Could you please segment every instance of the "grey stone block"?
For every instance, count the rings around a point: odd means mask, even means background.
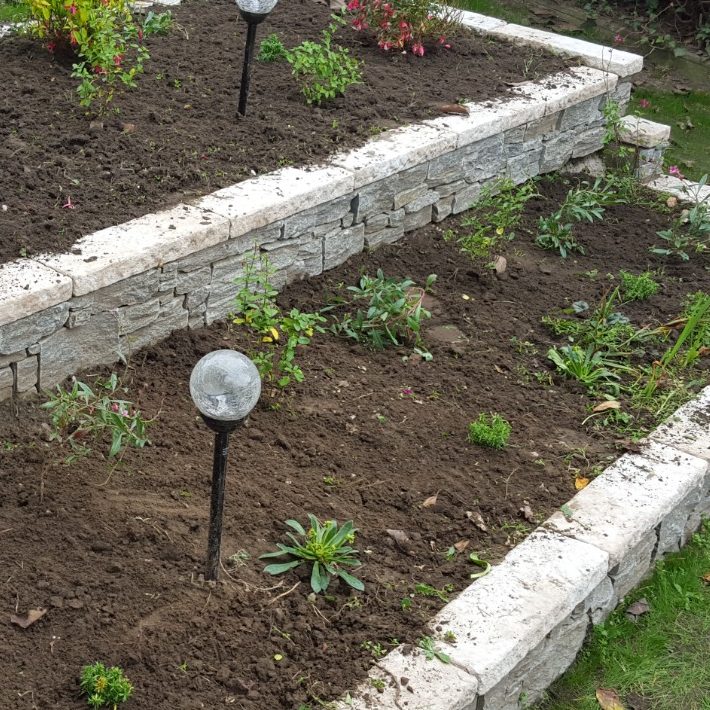
[[[627,552],[619,564],[610,570],[609,575],[612,580],[616,597],[621,599],[634,588],[649,574],[657,541],[657,535],[655,530],[651,530],[642,538],[640,542]]]
[[[436,191],[441,198],[452,196],[456,193],[466,188],[469,184],[464,180],[457,180],[457,181],[435,186]]]
[[[434,191],[428,191],[416,199],[408,203],[404,206],[405,214],[406,215],[419,212],[425,208],[431,206],[439,200],[439,194]]]
[[[65,302],[0,327],[0,355],[7,355],[25,349],[63,326],[67,319],[69,311],[69,303]]]
[[[370,234],[381,230],[389,225],[389,216],[387,213],[383,213],[366,218],[365,223],[365,234]]]
[[[505,165],[505,158],[502,133],[459,149],[463,151],[462,165],[467,182],[473,183],[500,175]]]
[[[266,252],[272,265],[277,271],[273,279],[274,284],[278,289],[287,283],[306,277],[319,275],[323,270],[323,252],[322,239],[316,238],[312,235],[305,235],[297,239],[280,241],[262,245],[262,250]]]
[[[159,341],[169,336],[173,331],[186,328],[188,324],[188,311],[183,308],[182,298],[177,298],[161,306],[158,318],[147,326],[120,337],[120,348],[123,359],[127,361],[141,348]]]
[[[339,222],[350,210],[353,195],[346,195],[301,212],[285,220],[282,239],[291,239],[303,234],[324,223]]]
[[[392,176],[391,180],[395,190],[397,193],[409,190],[425,183],[429,169],[428,161],[424,163],[400,172]]]
[[[537,176],[540,172],[540,166],[543,150],[542,145],[534,150],[509,158],[506,169],[506,174],[516,185],[526,181],[531,178]]]
[[[28,355],[39,354],[41,349],[39,343],[35,343],[27,348],[27,353]]]
[[[612,581],[609,577],[605,577],[586,599],[586,609],[593,624],[597,625],[605,620],[614,609],[618,600]]]
[[[414,187],[395,194],[394,201],[394,209],[396,210],[412,202],[416,201],[428,192],[428,188],[426,184],[421,184]]]
[[[392,227],[396,227],[403,226],[404,222],[404,218],[405,214],[404,209],[400,209],[390,213],[389,216],[388,226]]]
[[[457,150],[450,153],[446,153],[431,160],[429,164],[428,174],[426,179],[427,183],[430,187],[437,187],[441,184],[456,182],[464,180],[465,174],[462,161],[464,152],[461,150]]]
[[[369,249],[373,249],[383,244],[394,243],[403,237],[404,233],[403,223],[393,227],[388,227],[378,232],[365,235],[365,244]]]
[[[23,393],[32,390],[36,390],[39,376],[38,369],[39,364],[37,355],[25,359],[15,364],[16,380],[16,389],[18,393]]]
[[[441,199],[432,206],[432,220],[435,222],[440,222],[452,213],[454,198],[452,194],[452,196]]]
[[[522,142],[506,144],[505,147],[505,154],[508,159],[533,151],[539,150],[542,146],[543,141],[541,136],[527,141],[528,140]]]
[[[559,124],[559,130],[563,132],[569,130],[577,129],[590,124],[596,121],[601,121],[603,117],[600,108],[600,102],[598,96],[569,107],[564,110]]]
[[[200,306],[204,305],[210,293],[210,286],[205,286],[195,290],[187,294],[184,303],[184,307],[190,311],[191,317],[194,311],[199,310]],[[235,296],[236,294],[236,285],[235,287]]]
[[[605,130],[603,126],[589,128],[579,133],[573,150],[572,157],[575,158],[586,156],[602,149],[604,144]]]
[[[19,361],[26,357],[26,350],[22,349],[17,352],[6,355],[0,355],[0,368],[2,368]]]
[[[9,366],[0,368],[0,401],[10,398],[13,394],[14,382],[14,374],[13,369]]]
[[[454,195],[454,199],[452,209],[452,214],[458,214],[471,208],[478,200],[480,196],[482,188],[481,184],[474,184],[468,186],[464,189]]]
[[[71,310],[80,310],[86,307],[91,314],[114,309],[124,306],[129,306],[144,302],[158,293],[160,275],[158,269],[152,269],[138,275],[130,277],[106,287],[71,300],[70,304]]]
[[[346,228],[351,227],[354,222],[355,218],[355,214],[351,211],[346,214],[341,220],[341,227]]]
[[[147,326],[158,318],[160,314],[160,298],[157,296],[145,302],[117,309],[116,313],[118,320],[118,332],[120,336],[126,335],[132,332],[143,328]]]
[[[561,118],[562,112],[557,112],[529,122],[525,127],[524,140],[529,141],[539,137],[546,138],[559,130],[558,124]]]
[[[327,270],[335,267],[343,263],[351,256],[360,252],[364,249],[365,225],[360,223],[346,230],[341,230],[324,237],[323,250],[323,270]]]
[[[339,231],[342,227],[342,219],[341,219],[321,224],[314,227],[312,234],[316,237],[323,237],[330,233],[335,231]]]
[[[44,389],[54,386],[68,376],[77,372],[86,367],[102,364],[110,364],[121,358],[121,351],[119,346],[118,319],[116,311],[107,311],[94,314],[86,324],[72,329],[62,328],[41,341],[40,387]]]
[[[542,173],[554,171],[566,164],[570,159],[577,141],[577,137],[574,131],[570,131],[554,136],[544,143],[544,148],[541,160],[540,170]]]
[[[208,264],[206,266],[186,273],[178,272],[176,281],[175,292],[178,294],[184,294],[209,285],[212,277],[212,266]]]
[[[415,212],[407,213],[405,211],[404,223],[403,225],[405,233],[412,230],[428,225],[432,220],[432,207],[431,204]]]
[[[600,109],[602,109],[608,101],[613,101],[619,104],[622,114],[624,113],[629,103],[632,87],[632,82],[620,82],[610,94],[604,95],[600,101]]]
[[[393,209],[395,192],[396,192],[395,186],[393,180],[382,180],[361,188],[354,201],[354,223],[360,222],[369,216],[380,213],[389,211]]]

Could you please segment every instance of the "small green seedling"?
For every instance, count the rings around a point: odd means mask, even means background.
[[[368,640],[362,643],[361,646],[362,649],[370,653],[375,660],[379,660],[387,654],[387,650],[379,643],[376,643]]]
[[[454,587],[451,583],[446,585],[440,590],[426,583],[417,583],[414,587],[415,593],[419,594],[426,597],[437,598],[446,604],[449,600],[448,594],[454,591]]]
[[[276,544],[279,550],[261,555],[260,559],[287,556],[295,558],[287,562],[267,565],[263,571],[273,575],[278,575],[306,563],[312,563],[311,580],[311,588],[315,593],[326,592],[332,577],[339,577],[348,585],[359,591],[364,589],[363,582],[349,573],[345,568],[356,568],[361,564],[357,557],[357,551],[349,545],[354,542],[356,530],[351,520],[339,527],[336,520],[328,520],[322,523],[312,514],[307,514],[311,525],[307,532],[297,520],[284,521],[303,539],[301,541],[291,533],[286,533],[293,545]]]
[[[450,657],[445,653],[437,649],[434,644],[434,639],[428,636],[424,636],[418,640],[418,647],[421,649],[427,660],[432,660],[435,658],[446,664],[450,663]]]
[[[402,611],[406,612],[410,611],[413,604],[413,600],[409,597],[403,597],[400,602],[400,607]]]
[[[624,300],[629,301],[645,300],[656,294],[660,287],[659,283],[653,279],[653,272],[646,271],[638,275],[622,270],[620,273],[621,285]]]
[[[262,40],[259,52],[257,57],[258,61],[267,62],[274,62],[286,58],[286,49],[277,34],[273,33]]]
[[[107,706],[115,710],[119,704],[127,701],[133,693],[133,686],[125,676],[123,670],[119,667],[106,668],[103,663],[97,662],[83,668],[81,673],[80,686],[82,693],[88,696],[87,701],[92,708],[101,708]]]
[[[468,424],[468,438],[469,442],[477,445],[500,449],[504,448],[508,443],[511,431],[511,426],[508,421],[498,414],[494,413],[486,414],[481,412],[478,419]]]
[[[443,638],[447,643],[454,644],[458,641],[456,634],[451,630],[448,630],[443,634]]]

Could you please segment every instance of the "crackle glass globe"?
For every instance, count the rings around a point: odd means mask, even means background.
[[[278,0],[236,0],[236,4],[241,11],[258,15],[265,15],[270,13],[278,2]]]
[[[246,355],[233,350],[217,350],[206,355],[195,365],[190,378],[190,392],[195,405],[204,416],[219,421],[234,421],[243,419],[249,414],[258,401],[261,390],[261,378],[255,365]]]

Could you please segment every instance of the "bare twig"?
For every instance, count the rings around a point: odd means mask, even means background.
[[[295,585],[288,590],[278,595],[269,601],[267,605],[271,605],[281,598],[286,596],[295,590],[301,583],[300,579]]]

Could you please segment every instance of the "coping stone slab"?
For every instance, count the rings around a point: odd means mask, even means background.
[[[648,440],[674,447],[690,455],[710,461],[710,386],[703,389],[697,397],[680,408],[665,422],[658,427],[648,436]]]
[[[434,627],[441,626],[456,633],[457,642],[449,654],[454,664],[475,676],[479,682],[478,694],[483,695],[498,684],[549,633],[598,587],[607,574],[609,559],[606,552],[589,544],[539,528],[508,554],[502,563],[494,567],[488,575],[476,581],[439,612],[430,624]]]
[[[353,191],[353,174],[341,168],[332,166],[320,167],[310,169],[287,167],[280,170],[238,183],[201,198],[196,204],[200,208],[209,210],[229,219],[231,223],[229,238],[234,238],[348,194]]]
[[[570,57],[580,58],[585,65],[624,77],[640,72],[644,64],[642,56],[582,40],[514,24],[507,24],[502,27],[489,30],[489,34],[515,42],[544,48],[554,53]]]
[[[194,252],[227,240],[229,233],[229,219],[208,211],[187,205],[179,205],[172,209],[134,219],[121,225],[107,228],[80,239],[70,253],[54,255],[42,255],[36,258],[38,262],[72,278],[74,296],[84,295],[188,255]]]
[[[646,148],[652,148],[669,142],[671,135],[671,126],[655,122],[633,115],[627,115],[620,118],[618,129],[621,140],[626,143]]]
[[[331,159],[330,163],[350,172],[354,180],[353,189],[381,180],[425,162],[454,149],[457,144],[457,136],[446,128],[419,123],[385,132],[381,136],[362,147],[346,153],[338,154]]]
[[[658,191],[671,194],[686,202],[698,203],[704,201],[710,202],[710,185],[701,186],[697,183],[685,179],[681,179],[670,175],[664,175],[651,182],[647,183],[646,187]]]
[[[468,11],[461,11],[460,16],[460,20],[461,24],[469,28],[484,34],[488,33],[492,30],[501,28],[507,24],[507,22],[498,18],[492,17],[474,12]]]
[[[708,462],[653,441],[647,448],[647,454],[625,454],[605,470],[603,474],[574,496],[567,505],[572,514],[555,513],[543,524],[544,528],[596,547],[609,555],[609,570],[620,564],[631,549],[640,544],[645,535],[656,527],[692,490],[703,485],[708,467]]]
[[[70,278],[53,269],[29,259],[21,259],[0,265],[0,325],[11,323],[68,300],[72,294],[72,282]]]

